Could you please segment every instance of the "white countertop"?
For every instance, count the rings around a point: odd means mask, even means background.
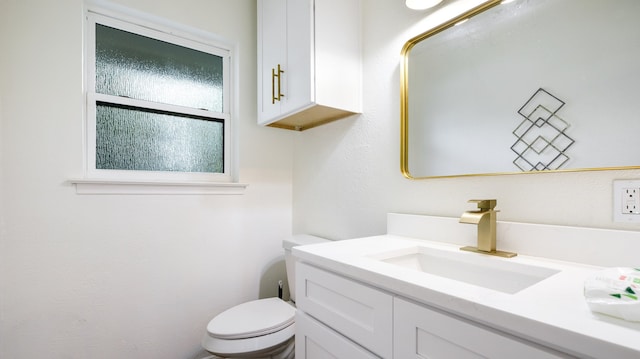
[[[390,292],[490,326],[503,331],[582,358],[640,358],[640,324],[590,312],[583,295],[584,280],[603,267],[521,255],[508,259],[496,259],[556,269],[560,272],[514,294],[509,294],[393,265],[368,257],[383,252],[406,249],[420,245],[442,250],[459,252],[460,245],[388,234],[378,236],[293,247],[293,254],[301,260]],[[473,255],[483,256],[483,254],[467,253]]]

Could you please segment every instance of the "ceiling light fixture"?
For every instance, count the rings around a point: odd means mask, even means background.
[[[442,0],[406,0],[405,5],[409,8],[415,10],[424,10],[435,6],[442,2]]]

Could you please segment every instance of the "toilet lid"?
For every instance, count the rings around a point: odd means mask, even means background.
[[[231,308],[221,313],[210,321],[206,329],[212,337],[223,339],[238,339],[247,338],[265,335],[276,332],[290,325],[294,322],[296,309],[291,305],[278,298],[268,298],[247,302]]]

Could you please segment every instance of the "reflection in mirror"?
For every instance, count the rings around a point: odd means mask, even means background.
[[[401,87],[401,170],[409,178],[440,177],[467,175],[533,172],[556,170],[588,170],[619,168],[640,168],[640,29],[636,18],[640,11],[640,0],[596,1],[572,0],[519,0],[498,6],[500,0],[491,0],[407,42],[402,52]],[[457,22],[470,17],[469,21],[454,27]]]

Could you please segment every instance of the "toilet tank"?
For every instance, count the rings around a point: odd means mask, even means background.
[[[315,244],[325,242],[329,242],[329,240],[327,239],[311,235],[303,234],[297,234],[299,235],[294,235],[283,240],[283,247],[285,251],[285,262],[288,281],[291,301],[295,302],[295,259],[291,252],[292,247],[300,245]]]

